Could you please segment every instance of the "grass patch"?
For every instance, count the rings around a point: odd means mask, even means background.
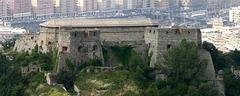
[[[133,79],[131,79],[130,72],[128,71],[114,71],[116,72],[112,72],[94,73],[86,73],[84,72],[79,74],[75,84],[77,85],[80,90],[80,94],[87,96],[93,94],[93,95],[110,96],[117,96],[121,95],[122,96],[126,93],[127,94],[132,93],[140,95],[140,91],[137,85]]]

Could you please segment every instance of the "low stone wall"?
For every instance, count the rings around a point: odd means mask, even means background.
[[[32,48],[33,50],[35,46],[38,45],[38,36],[40,35],[36,34],[25,34],[21,36],[22,37],[17,40],[16,41],[14,47],[14,49],[13,50],[18,52],[27,51],[31,52]]]
[[[91,66],[93,67],[89,67],[83,70],[82,72],[84,72],[91,73],[89,72],[94,73],[106,72],[110,72],[120,70],[123,68],[119,67],[99,67]]]

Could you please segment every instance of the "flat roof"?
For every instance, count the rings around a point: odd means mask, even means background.
[[[85,27],[129,27],[146,26],[144,27],[158,26],[158,24],[153,22],[151,19],[147,18],[121,18],[103,19],[84,19],[80,18],[78,19],[75,18],[71,19],[56,19],[50,20],[40,24],[40,26],[45,27],[80,27],[78,28]]]

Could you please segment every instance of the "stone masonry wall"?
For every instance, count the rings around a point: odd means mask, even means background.
[[[12,50],[19,52],[25,51],[29,51],[29,52],[33,49],[34,49],[35,46],[38,45],[38,39],[39,35],[37,34],[24,34],[20,39],[16,40],[14,47],[14,49]]]
[[[146,44],[148,44],[150,51],[153,55],[151,59],[151,67],[153,67],[157,64],[162,64],[164,56],[169,48],[171,48],[179,44],[183,39],[187,39],[187,41],[194,42],[200,46],[201,46],[201,33],[199,29],[190,29],[172,28],[146,28],[145,35],[145,40]]]

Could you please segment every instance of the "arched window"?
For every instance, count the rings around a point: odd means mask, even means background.
[[[43,40],[41,40],[41,47],[43,44]]]
[[[49,45],[51,45],[53,43],[49,41],[48,44]]]

